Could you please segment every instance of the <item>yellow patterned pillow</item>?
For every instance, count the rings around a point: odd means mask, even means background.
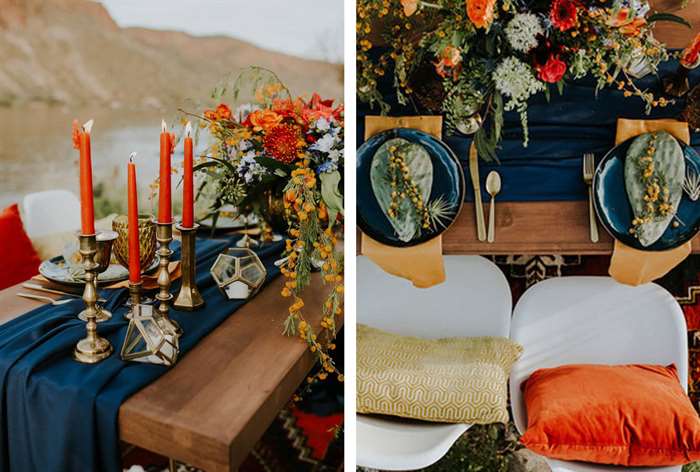
[[[357,412],[390,415],[439,422],[476,424],[505,423],[509,420],[507,408],[507,383],[512,364],[517,360],[522,351],[522,347],[506,338],[493,337],[455,338],[432,340],[401,336],[389,333],[360,324],[357,328]]]

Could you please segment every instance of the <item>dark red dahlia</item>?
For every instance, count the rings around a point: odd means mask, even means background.
[[[572,0],[554,0],[550,14],[550,18],[554,27],[562,31],[567,31],[575,27],[578,21],[578,5],[576,1]]]
[[[281,124],[272,128],[266,135],[263,141],[264,149],[269,156],[276,160],[287,164],[291,163],[298,158],[298,152],[302,139],[299,127],[291,124]]]

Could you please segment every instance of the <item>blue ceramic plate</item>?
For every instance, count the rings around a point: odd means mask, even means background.
[[[594,204],[597,215],[603,226],[612,237],[629,246],[637,249],[651,251],[662,251],[677,247],[692,239],[700,229],[700,201],[694,202],[689,199],[684,191],[677,213],[677,217],[682,223],[675,228],[670,224],[662,237],[653,244],[644,248],[639,242],[629,231],[633,217],[633,211],[629,203],[624,182],[624,164],[628,150],[634,138],[620,144],[611,150],[598,164],[593,180]],[[700,172],[700,157],[693,148],[679,141],[683,150],[686,163],[686,169]]]
[[[61,284],[74,285],[84,285],[84,273],[79,266],[73,268],[68,265],[62,255],[42,262],[39,267],[40,274],[50,281]],[[129,273],[127,269],[119,264],[112,264],[102,273],[98,274],[97,280],[98,284],[111,284],[120,282],[128,279]],[[150,273],[159,266],[159,258],[156,254],[154,260],[144,273]]]
[[[464,175],[458,159],[447,145],[430,134],[415,129],[397,128],[377,134],[365,142],[357,151],[357,223],[361,230],[370,237],[383,244],[398,247],[414,246],[434,238],[446,230],[458,216],[465,193]],[[407,242],[401,241],[397,236],[390,222],[380,207],[372,189],[370,174],[372,159],[379,148],[387,141],[396,138],[401,138],[420,145],[428,152],[433,164],[433,185],[431,190],[430,201],[441,196],[456,210],[449,220],[444,222],[446,226],[435,229],[424,230],[421,235]]]

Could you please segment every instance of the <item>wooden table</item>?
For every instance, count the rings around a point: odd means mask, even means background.
[[[314,356],[298,338],[282,336],[282,322],[286,317],[288,300],[279,295],[284,279],[279,277],[257,295],[255,299],[237,311],[200,342],[170,371],[126,401],[121,407],[118,420],[120,439],[136,446],[185,462],[209,472],[236,470],[281,409],[288,403],[293,393],[304,380],[315,362]],[[15,296],[22,289],[19,285],[0,291],[0,323],[16,317],[42,304]],[[314,274],[311,285],[305,292],[305,317],[319,330],[322,304],[326,291],[318,274]],[[206,308],[190,316],[206,317]]]
[[[465,203],[457,220],[443,235],[443,253],[448,254],[515,255],[546,255],[550,254],[597,255],[608,255],[612,253],[613,240],[598,222],[600,240],[597,244],[590,241],[589,230],[588,205],[586,201],[549,202],[496,202],[496,220],[495,243],[490,243],[478,241],[476,227],[474,203]],[[693,253],[700,253],[700,235],[693,240]],[[486,220],[488,216],[488,202],[484,206]],[[358,232],[358,253],[362,252],[359,245],[360,238]]]

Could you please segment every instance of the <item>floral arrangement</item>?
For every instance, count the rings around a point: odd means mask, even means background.
[[[656,71],[658,64],[668,58],[669,53],[652,35],[652,25],[659,21],[673,21],[690,26],[683,18],[667,13],[652,13],[647,0],[432,0],[358,0],[358,97],[388,113],[390,105],[380,91],[380,83],[393,82],[398,103],[445,115],[448,131],[466,134],[475,133],[475,142],[480,155],[487,159],[496,159],[495,149],[500,141],[504,110],[520,113],[525,147],[528,141],[527,111],[528,101],[535,94],[544,93],[548,98],[553,86],[561,92],[567,79],[578,79],[590,74],[597,79],[597,88],[617,87],[628,97],[637,96],[646,103],[647,111],[656,106],[666,107],[670,102],[638,87],[634,79]]]
[[[254,210],[263,221],[271,215],[270,199],[280,201],[287,235],[285,252],[279,266],[286,280],[281,296],[292,298],[284,328],[285,335],[298,335],[319,358],[322,368],[315,377],[322,380],[332,373],[342,378],[327,351],[335,348],[336,317],[342,314],[343,286],[343,267],[342,252],[337,249],[337,234],[342,230],[343,200],[340,184],[344,161],[344,122],[342,105],[338,106],[314,93],[311,99],[294,98],[274,74],[264,69],[252,68],[239,76],[233,86],[233,100],[240,100],[244,87],[252,88],[252,100],[233,108],[224,102],[213,108],[202,111],[198,133],[205,132],[210,142],[207,155],[200,156],[195,170],[204,175],[198,193],[202,196],[210,186],[212,199],[209,209],[215,218],[225,205],[232,205],[242,212]],[[309,285],[311,272],[315,269],[320,270],[324,282],[332,286],[323,306],[322,333],[317,334],[303,316],[304,303],[301,292]],[[216,89],[213,95],[220,102],[228,90],[227,85]]]

